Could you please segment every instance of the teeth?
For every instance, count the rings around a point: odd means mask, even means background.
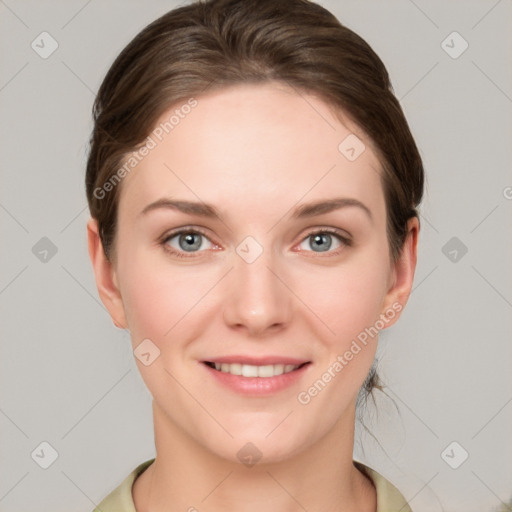
[[[272,377],[291,372],[299,367],[298,365],[285,365],[281,364],[258,366],[235,363],[231,364],[223,363],[214,363],[215,369],[225,373],[229,373],[233,375],[248,377],[261,377],[265,378]]]
[[[257,377],[258,375],[258,371],[259,367],[250,365],[242,365],[242,376],[247,377]]]

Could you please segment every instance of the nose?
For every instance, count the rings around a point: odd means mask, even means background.
[[[228,291],[224,311],[224,320],[228,326],[241,332],[245,331],[249,336],[261,336],[268,332],[275,332],[286,327],[290,322],[293,313],[292,294],[284,283],[287,281],[265,250],[262,255],[250,264],[237,256],[235,261],[233,270],[229,273],[227,285]]]

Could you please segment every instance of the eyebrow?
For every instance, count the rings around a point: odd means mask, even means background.
[[[303,204],[296,208],[293,212],[292,218],[297,219],[308,218],[328,213],[346,207],[358,207],[366,213],[370,220],[373,220],[372,212],[364,203],[354,198],[340,197]],[[166,198],[161,198],[145,207],[142,211],[140,215],[144,215],[152,211],[159,209],[166,209],[175,210],[187,214],[210,218],[216,217],[223,220],[218,211],[214,206],[201,202],[195,202],[180,200],[174,200]]]

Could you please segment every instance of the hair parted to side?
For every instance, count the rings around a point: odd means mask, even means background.
[[[408,219],[419,216],[417,210],[423,194],[424,176],[422,160],[400,105],[394,94],[386,68],[378,56],[362,38],[339,22],[328,10],[308,0],[201,0],[170,11],[143,29],[124,49],[115,60],[102,82],[93,107],[94,123],[86,172],[86,191],[91,216],[97,220],[105,256],[115,262],[115,240],[118,202],[122,182],[101,196],[94,191],[103,188],[122,166],[127,156],[143,144],[157,121],[169,108],[209,91],[237,84],[281,81],[301,93],[314,94],[331,106],[335,115],[346,116],[370,138],[382,166],[381,178],[386,204],[389,251],[392,263],[398,259],[405,241]],[[375,388],[382,389],[374,367],[360,390],[368,394]]]

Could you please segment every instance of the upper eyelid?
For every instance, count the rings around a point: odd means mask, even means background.
[[[203,236],[209,240],[213,245],[217,245],[211,238],[208,234],[200,229],[196,228],[188,228],[180,228],[176,231],[172,231],[167,233],[163,235],[161,239],[161,243],[166,243],[170,240],[180,235],[190,233],[199,234]]]

